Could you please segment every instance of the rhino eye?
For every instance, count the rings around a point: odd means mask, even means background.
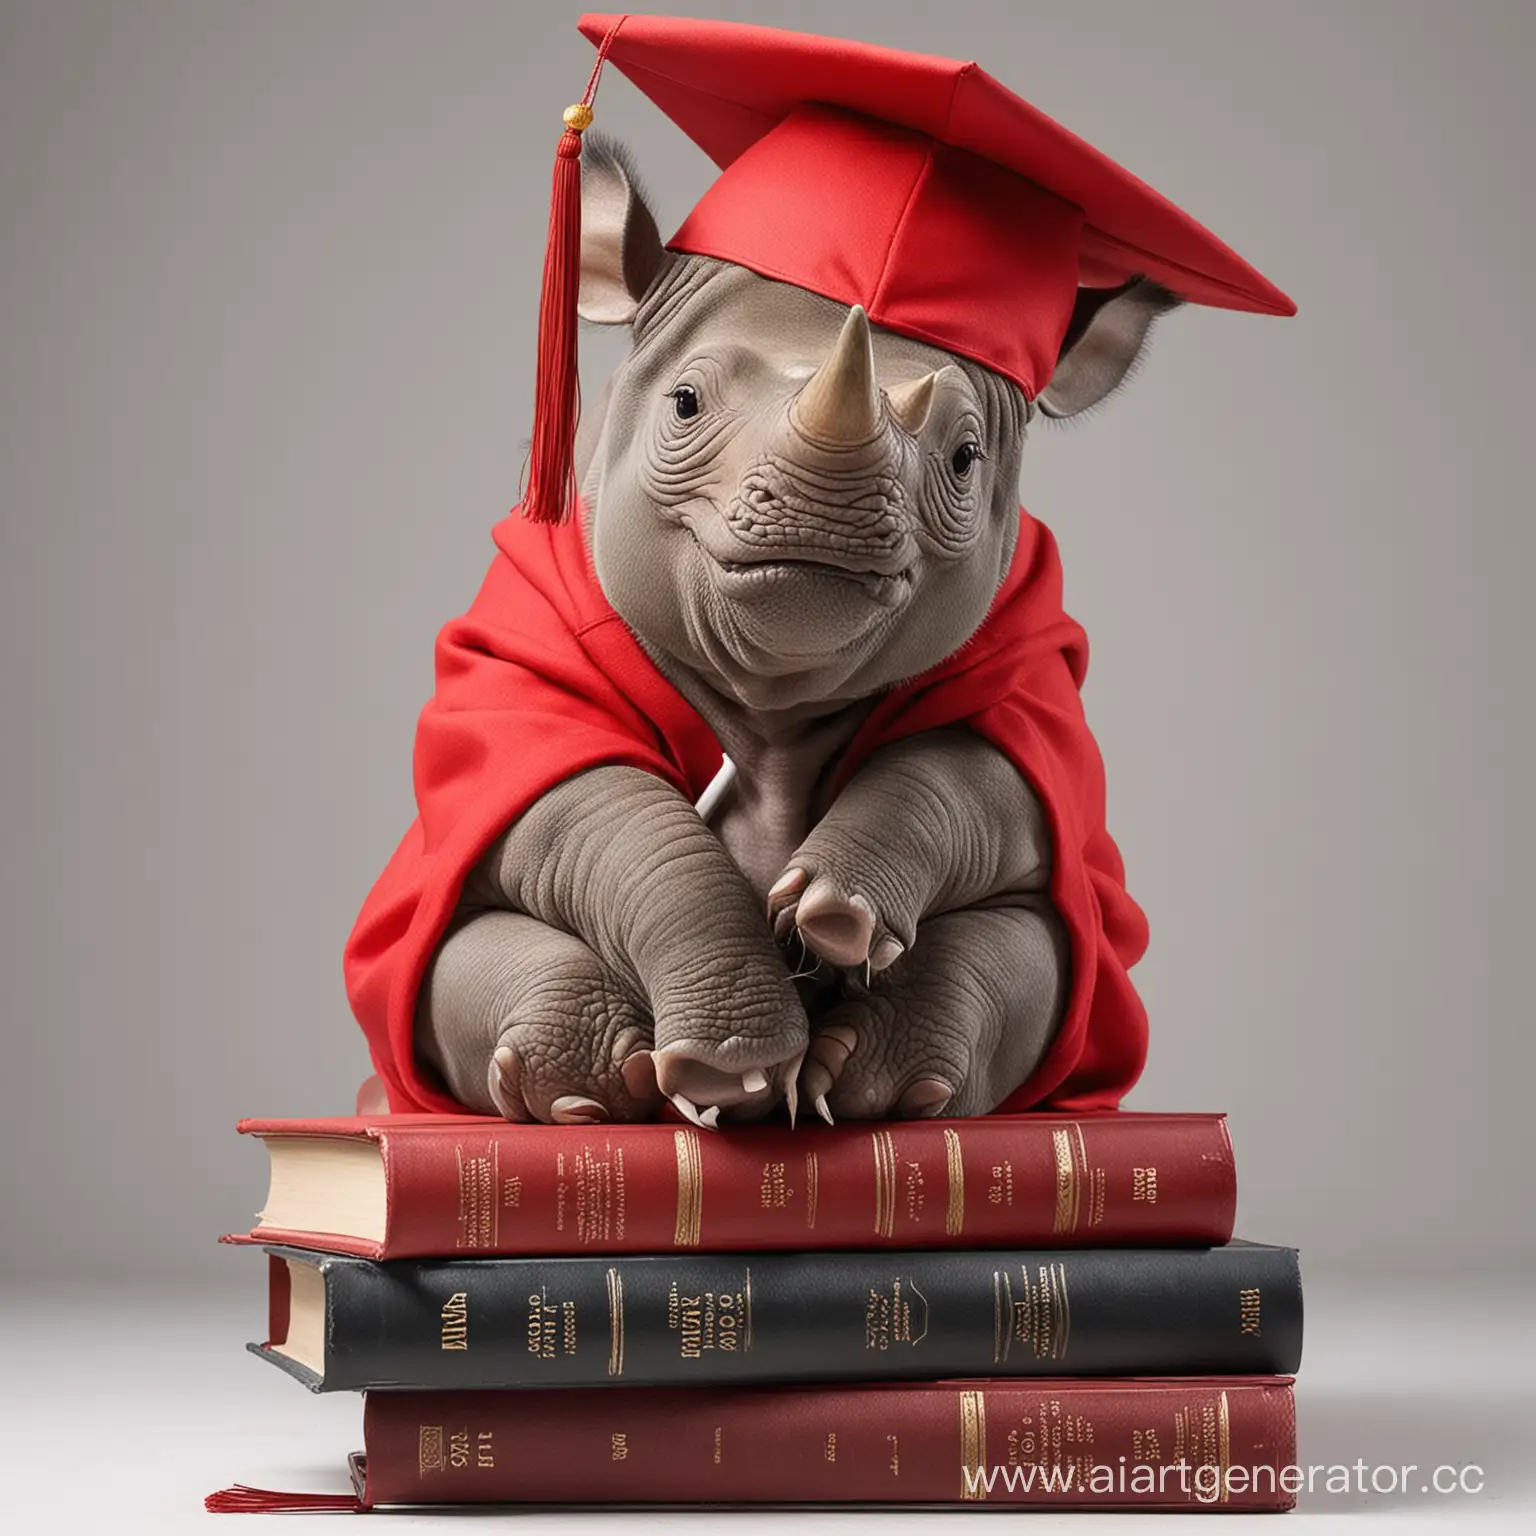
[[[974,463],[984,456],[979,444],[972,441],[966,441],[957,448],[951,457],[951,468],[956,476],[963,479],[968,476]]]
[[[701,404],[697,392],[690,386],[679,387],[671,392],[671,397],[674,401],[674,411],[677,418],[683,420],[689,420],[697,416],[701,408]]]

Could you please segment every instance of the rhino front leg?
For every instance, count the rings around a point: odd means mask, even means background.
[[[640,769],[606,765],[579,774],[550,790],[492,847],[477,876],[498,903],[580,941],[654,1020],[654,1066],[659,1088],[687,1115],[711,1126],[723,1110],[746,1118],[762,1114],[794,1086],[809,1034],[806,1015],[750,885],[689,802],[667,784]]]
[[[1044,892],[1052,866],[1049,835],[1039,800],[1009,760],[986,740],[962,728],[912,735],[874,752],[799,848],[769,893],[769,916],[780,941],[796,928],[811,950],[833,965],[882,970],[913,945],[921,918],[1011,894]]]
[[[974,932],[980,939],[1044,933],[1053,920],[1046,895],[1051,869],[1051,847],[1044,811],[1030,787],[1009,760],[982,738],[961,728],[914,735],[878,750],[850,781],[770,890],[768,914],[781,941],[797,930],[807,947],[832,965],[876,976],[891,970],[915,987],[913,1030],[960,1029],[982,1036],[1010,1002],[984,992],[982,974],[965,965],[946,935]],[[836,1097],[829,1091],[857,1052],[874,1046],[868,1027],[854,1032],[829,1019],[812,1036],[801,1089],[825,1116]],[[990,967],[987,987],[1022,986],[1029,994],[1014,1000],[1027,1020],[1036,1020],[1042,980],[1032,968],[1037,962],[1055,975],[1067,962],[1053,945],[1034,943],[1028,954]],[[924,1091],[936,1099],[959,1095],[963,1081],[978,1084],[965,1101],[987,1096],[968,1054]],[[938,917],[984,907],[1021,908],[1020,915],[954,927],[936,923]],[[950,1025],[933,1024],[921,1016],[928,997],[947,990],[956,1012]],[[903,989],[879,987],[870,996],[894,999]],[[944,953],[923,956],[919,948],[944,945]],[[1007,1043],[998,1046],[1002,1060],[1011,1060]],[[1002,1084],[1001,1098],[1023,1078]],[[869,1018],[890,1014],[878,1003]],[[1054,1028],[1048,1011],[1038,1027]]]
[[[652,1025],[644,1005],[631,989],[580,940],[525,915],[504,911],[461,913],[439,947],[419,996],[416,1029],[417,1050],[437,1069],[453,1096],[470,1108],[518,1122],[591,1123],[648,1119],[658,1106],[659,1094],[651,1061]]]
[[[991,1110],[1030,1075],[1056,1031],[1065,999],[1066,941],[1060,921],[1049,908],[1005,907],[959,911],[930,918],[919,925],[917,945],[864,987],[854,984],[820,1022],[803,1075],[803,1091],[816,1099],[826,1118],[912,1118],[980,1115]]]

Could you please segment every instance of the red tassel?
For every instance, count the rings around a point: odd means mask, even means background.
[[[593,119],[592,104],[607,51],[624,20],[622,16],[604,37],[583,99],[564,113],[566,128],[557,146],[539,316],[533,432],[521,504],[524,517],[538,523],[564,523],[576,501],[574,446],[580,402],[577,346],[581,232],[580,158],[582,135]]]
[[[242,1485],[235,1485],[205,1497],[205,1509],[211,1513],[251,1513],[318,1512],[365,1513],[365,1507],[354,1494],[313,1494],[276,1492]]]

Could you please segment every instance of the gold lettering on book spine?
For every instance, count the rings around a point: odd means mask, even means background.
[[[815,1229],[819,1199],[819,1156],[814,1152],[805,1153],[806,1187],[807,1194],[806,1223],[808,1228]]]
[[[961,1144],[958,1134],[952,1130],[947,1129],[943,1131],[946,1159],[948,1186],[945,1227],[946,1236],[953,1238],[962,1234],[964,1222],[964,1169]]]
[[[986,1427],[984,1394],[978,1391],[962,1391],[959,1403],[961,1451],[961,1500],[966,1501],[985,1500],[987,1491],[982,1474],[986,1456]]]
[[[497,1142],[488,1141],[484,1155],[467,1155],[464,1144],[455,1144],[458,1193],[456,1247],[487,1251],[494,1250],[499,1240],[499,1214],[495,1199],[495,1192],[499,1178],[499,1154]]]
[[[1225,1503],[1229,1501],[1231,1489],[1230,1474],[1231,1467],[1230,1424],[1228,1394],[1224,1390],[1220,1393],[1218,1405],[1218,1456],[1220,1475],[1220,1502]]]
[[[444,1304],[440,1314],[440,1348],[445,1351],[465,1351],[469,1350],[468,1329],[468,1305],[467,1292],[454,1292]]]
[[[698,1133],[692,1130],[678,1130],[673,1133],[677,1167],[677,1195],[674,1245],[678,1247],[694,1247],[700,1243],[702,1208],[702,1183],[701,1152]]]
[[[1067,1130],[1057,1129],[1052,1131],[1052,1142],[1055,1161],[1055,1207],[1052,1233],[1058,1235],[1074,1230],[1077,1193],[1075,1170],[1070,1139]]]
[[[875,1233],[887,1237],[893,1235],[897,1188],[896,1157],[893,1137],[890,1132],[878,1131],[871,1135],[875,1177]]]
[[[1053,1130],[1052,1141],[1055,1164],[1055,1191],[1056,1195],[1053,1229],[1055,1235],[1074,1233],[1077,1229],[1081,1213],[1083,1181],[1089,1173],[1085,1146],[1080,1125],[1074,1121],[1069,1127]],[[1096,1198],[1090,1193],[1098,1219],[1102,1219],[1102,1192]]]
[[[1055,1262],[1038,1266],[1034,1281],[1027,1266],[1020,1266],[1021,1292],[1016,1300],[1006,1271],[994,1271],[994,1363],[1007,1360],[1014,1340],[1029,1348],[1036,1359],[1065,1360],[1070,1342],[1071,1316],[1065,1263]]]
[[[1261,1322],[1261,1289],[1256,1287],[1239,1289],[1240,1323],[1240,1335],[1262,1337]]]
[[[421,1477],[431,1472],[443,1470],[445,1465],[444,1440],[442,1425],[419,1425],[418,1452],[418,1472]]]
[[[1074,1213],[1074,1231],[1081,1214],[1083,1184],[1088,1184],[1089,1200],[1089,1220],[1091,1226],[1102,1219],[1102,1191],[1103,1179],[1101,1170],[1090,1170],[1081,1124],[1074,1121],[1071,1126],[1073,1145],[1074,1166],[1078,1183],[1077,1209]]]
[[[1060,1360],[1066,1357],[1070,1340],[1071,1326],[1070,1301],[1068,1292],[1065,1263],[1053,1263],[1051,1267],[1050,1285],[1052,1306],[1055,1313],[1055,1347],[1052,1358]]]
[[[624,1365],[624,1303],[622,1274],[615,1268],[609,1267],[606,1272],[610,1328],[610,1353],[608,1367],[609,1377],[622,1377]]]

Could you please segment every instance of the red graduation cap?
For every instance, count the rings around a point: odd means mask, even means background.
[[[579,149],[603,61],[614,63],[720,166],[722,172],[668,245],[678,251],[719,258],[867,311],[871,323],[970,358],[1016,382],[1030,399],[1048,384],[1080,287],[1112,287],[1144,274],[1191,303],[1284,315],[1295,313],[1288,297],[1181,209],[972,64],[752,25],[638,15],[587,15],[578,25],[600,51],[583,103],[568,110],[559,152],[541,313],[539,381],[525,513],[536,520],[560,520],[574,499],[571,459],[576,403],[575,305],[579,258]]]

